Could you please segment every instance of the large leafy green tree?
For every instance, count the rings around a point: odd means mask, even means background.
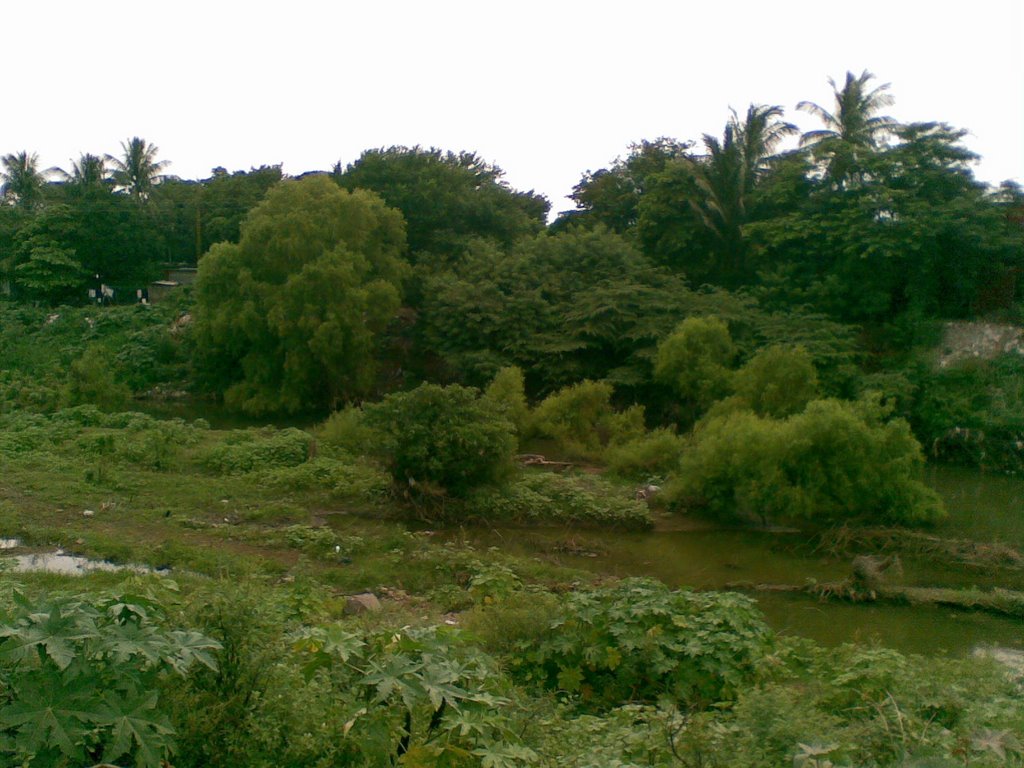
[[[204,181],[198,203],[200,253],[204,253],[214,244],[220,242],[238,242],[241,234],[241,225],[244,218],[264,197],[269,189],[282,180],[281,165],[273,165],[229,173],[223,168],[214,169],[212,176]]]
[[[204,190],[203,182],[169,177],[155,187],[146,207],[150,220],[156,224],[151,241],[151,247],[162,262],[182,264],[196,264],[208,245],[204,243],[204,230],[201,218],[201,201]]]
[[[57,205],[49,207],[33,217],[17,232],[13,274],[14,283],[20,294],[29,298],[54,303],[72,300],[76,291],[83,297],[86,272],[72,244],[75,239],[75,223],[73,213],[68,206]]]
[[[1006,227],[1005,210],[973,177],[970,166],[975,157],[960,143],[965,133],[938,122],[894,127],[895,143],[859,157],[859,182],[838,188],[825,181],[790,209],[747,229],[756,242],[764,270],[762,294],[781,305],[807,304],[849,322],[884,322],[909,310],[928,316],[967,316],[978,303],[979,294],[1020,257],[1021,230]]]
[[[338,164],[332,176],[346,189],[367,189],[379,194],[388,205],[399,210],[406,220],[410,260],[432,270],[457,262],[476,239],[487,239],[507,247],[523,236],[538,233],[544,226],[549,204],[545,198],[532,192],[518,192],[504,182],[502,170],[470,152],[453,153],[431,148],[394,146],[386,149],[368,150],[344,170]]]
[[[585,173],[570,195],[577,209],[561,213],[552,230],[558,231],[572,225],[591,227],[601,225],[618,234],[626,234],[634,229],[638,219],[640,198],[646,193],[652,179],[662,172],[670,161],[686,158],[692,144],[664,137],[651,141],[643,141],[629,146],[629,156],[616,160],[611,167]]]
[[[98,280],[129,294],[155,277],[149,222],[138,207],[129,198],[114,194],[108,184],[81,184],[68,182],[63,195],[25,219],[13,235],[8,265],[16,289],[25,297],[52,302],[83,301],[86,296],[86,277],[98,275]]]
[[[534,393],[547,393],[585,378],[608,379],[627,387],[641,385],[649,379],[650,359],[658,339],[673,326],[690,294],[678,276],[652,266],[627,240],[600,227],[593,230],[578,229],[522,240],[507,253],[482,243],[459,271],[434,275],[427,281],[423,311],[426,343],[448,363],[449,369],[471,383],[483,384],[503,366],[515,364],[527,372],[528,386]]]
[[[273,188],[242,226],[240,243],[217,243],[200,262],[196,298],[198,363],[210,385],[222,390],[228,405],[252,413],[308,411],[330,407],[371,392],[375,381],[377,338],[399,309],[402,281],[409,267],[402,257],[405,247],[403,217],[368,191],[347,192],[323,176],[283,183]]]

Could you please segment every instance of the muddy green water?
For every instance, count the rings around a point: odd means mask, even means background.
[[[809,578],[819,581],[841,580],[850,574],[850,560],[832,559],[805,549],[798,535],[744,530],[667,530],[644,533],[608,533],[557,527],[541,529],[465,529],[452,534],[480,547],[495,546],[515,553],[615,576],[645,575],[655,577],[670,585],[722,590],[739,584],[805,584]],[[994,615],[932,606],[862,605],[825,602],[800,594],[753,592],[772,626],[779,632],[809,637],[829,646],[851,641],[877,642],[906,652],[964,654],[983,645],[1024,648],[1024,622]],[[934,529],[936,535],[1024,545],[1024,479],[980,474],[967,468],[930,467],[927,480],[941,493],[950,511],[949,519]],[[917,586],[1004,587],[1024,590],[1024,575],[1020,571],[978,572],[953,564],[917,562],[905,557],[903,583]]]

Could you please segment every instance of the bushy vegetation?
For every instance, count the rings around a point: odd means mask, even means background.
[[[747,410],[709,419],[696,430],[693,449],[685,453],[667,495],[672,504],[706,508],[715,517],[780,522],[805,520],[829,524],[844,521],[880,521],[906,523],[933,521],[943,514],[939,499],[919,479],[924,457],[905,420],[884,421],[878,407],[870,403],[851,404],[833,400],[812,401],[802,413],[780,420],[765,418]]]
[[[731,698],[753,682],[758,665],[771,648],[772,636],[749,598],[734,594],[672,591],[654,580],[627,579],[610,589],[575,593],[566,600],[562,615],[552,624],[550,637],[523,646],[519,671],[526,679],[557,690],[579,695],[584,703],[607,706],[626,701],[654,702],[663,696],[681,704],[701,706]]]
[[[916,432],[933,457],[1014,472],[1024,470],[1024,451],[1020,448],[1024,440],[1024,362],[1019,354],[1011,354],[988,361],[969,361],[935,373],[925,365],[912,367],[902,378],[910,384],[904,403]]]
[[[597,478],[582,476],[564,476],[541,471],[528,471],[499,489],[489,489],[470,494],[466,499],[462,512],[466,517],[488,523],[510,522],[515,523],[552,523],[626,529],[641,529],[650,527],[651,519],[646,504],[636,501],[629,496],[629,490],[615,487]]]
[[[552,394],[539,404],[530,417],[531,433],[553,440],[561,452],[571,457],[582,458],[600,458],[608,446],[640,437],[644,432],[644,409],[640,406],[634,406],[618,412],[612,404],[613,386],[606,382],[595,382],[586,380]]]
[[[758,415],[781,418],[798,413],[818,394],[818,378],[810,355],[801,347],[789,348],[773,345],[760,350],[736,372],[731,382],[733,392]]]
[[[308,433],[292,428],[279,431],[271,428],[262,432],[258,430],[237,431],[229,435],[223,443],[210,448],[202,458],[204,464],[212,470],[226,474],[242,474],[260,470],[294,467],[308,460],[313,439]]]
[[[561,596],[524,587],[507,568],[478,566],[468,588],[478,602],[469,614],[487,640],[486,651],[471,636],[446,626],[394,626],[395,616],[339,618],[325,589],[305,576],[289,585],[184,579],[179,593],[165,580],[137,577],[111,588],[79,584],[75,593],[50,593],[35,587],[4,591],[0,668],[8,682],[0,699],[4,758],[32,768],[105,761],[155,768],[167,759],[185,768],[390,764],[512,768],[531,766],[709,766],[846,765],[969,764],[993,768],[1020,763],[1021,680],[990,662],[906,656],[884,648],[849,646],[829,650],[772,634],[749,600],[738,595],[673,591],[655,582],[635,579]]]
[[[26,307],[0,302],[0,356],[5,362],[0,377],[0,411],[16,409],[51,411],[58,407],[91,403],[110,409],[124,409],[133,393],[145,391],[158,385],[180,387],[189,373],[189,350],[186,331],[175,326],[181,311],[177,305],[91,308],[58,307],[54,310]]]
[[[454,385],[447,387],[425,384],[410,392],[393,394],[365,408],[366,424],[375,431],[375,443],[370,450],[382,458],[397,485],[412,496],[449,495],[460,498],[479,485],[496,482],[509,471],[515,446],[512,424],[480,398],[476,390]]]
[[[165,585],[139,583],[129,590],[97,595],[58,595],[37,603],[15,591],[13,610],[0,614],[0,670],[5,684],[0,696],[0,753],[8,763],[35,767],[111,763],[127,760],[141,768],[161,768],[174,750],[173,729],[160,696],[160,687],[168,677],[185,678],[196,664],[216,670],[215,653],[222,646],[201,633],[169,627],[160,592]]]
[[[683,321],[675,331],[664,339],[658,348],[654,372],[655,378],[667,386],[688,405],[692,412],[698,415],[728,392],[732,375],[731,366],[736,355],[736,351],[727,325],[716,317],[691,317]]]
[[[391,478],[371,461],[319,456],[295,465],[274,467],[262,464],[255,474],[257,481],[264,486],[281,490],[297,491],[328,489],[334,498],[345,498],[369,500],[386,497],[391,487]]]
[[[665,428],[659,428],[635,439],[612,446],[605,452],[605,459],[611,473],[624,478],[640,481],[663,478],[676,468],[685,446],[685,440],[674,432]]]

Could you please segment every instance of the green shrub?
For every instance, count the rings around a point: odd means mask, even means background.
[[[627,579],[611,587],[575,593],[566,598],[563,615],[551,625],[551,634],[538,642],[529,642],[522,645],[518,668],[527,680],[580,696],[586,704],[613,705],[626,701],[655,701],[664,696],[689,705],[704,705],[732,698],[754,680],[759,662],[772,647],[773,636],[749,597],[733,593],[698,593],[684,590],[674,591],[651,579]]]
[[[525,382],[524,375],[521,369],[515,366],[510,366],[501,369],[496,373],[492,381],[483,392],[482,399],[489,403],[513,425],[519,434],[523,434],[527,427],[530,414],[525,391]]]
[[[197,430],[179,419],[171,420],[157,420],[147,418],[146,422],[141,420],[131,424],[124,429],[124,433],[118,436],[116,451],[120,457],[145,468],[162,471],[174,468],[183,449],[197,444],[200,436]]]
[[[919,480],[924,457],[905,420],[884,421],[875,407],[832,400],[812,401],[803,413],[781,420],[764,419],[748,411],[706,421],[695,433],[693,449],[684,454],[677,474],[669,485],[665,498],[676,506],[704,505],[716,517],[768,521],[816,520],[827,524],[851,519],[865,522],[916,523],[933,521],[944,515],[939,497]]]
[[[51,379],[35,377],[13,371],[0,371],[0,414],[16,410],[53,411],[59,407],[63,398],[62,388],[57,382]]]
[[[131,331],[120,345],[114,360],[120,378],[134,391],[141,391],[161,383],[185,378],[188,372],[187,357],[184,353],[180,339],[172,333],[169,324],[159,323]]]
[[[463,622],[468,631],[480,639],[485,649],[491,653],[514,654],[520,645],[531,645],[550,635],[552,625],[561,615],[561,602],[554,594],[536,589],[512,590],[488,603],[478,603],[464,615]]]
[[[326,446],[337,449],[355,455],[361,455],[368,452],[368,447],[375,438],[373,430],[366,425],[361,408],[349,406],[342,410],[333,412],[315,431],[318,440]]]
[[[512,425],[479,398],[477,390],[454,385],[446,387],[424,384],[411,391],[390,395],[380,402],[364,407],[366,423],[380,435],[373,449],[384,461],[396,484],[416,496],[432,493],[462,497],[476,486],[497,481],[508,474],[515,445]]]
[[[915,431],[936,457],[949,461],[989,467],[1012,472],[1024,471],[1024,386],[1024,356],[1009,353],[989,361],[972,360],[950,369],[935,372],[923,367],[908,372],[917,386],[911,419]]]
[[[390,630],[367,634],[350,631],[344,624],[304,631],[294,645],[311,677],[319,669],[325,669],[336,696],[349,703],[348,743],[357,756],[338,765],[480,765],[512,766],[536,763],[537,757],[510,727],[511,703],[503,694],[508,687],[491,658],[462,642],[457,632],[437,628]]]
[[[531,431],[536,435],[555,440],[562,451],[567,455],[580,458],[599,459],[608,446],[637,438],[644,434],[644,410],[642,406],[633,406],[621,412],[616,412],[612,405],[613,386],[609,383],[586,380],[562,389],[548,397],[538,405],[531,418]]]
[[[73,361],[69,369],[67,383],[64,390],[64,401],[71,405],[92,404],[107,410],[113,410],[124,406],[131,398],[131,391],[128,386],[115,381],[112,368],[99,352],[94,350]]]
[[[647,505],[626,496],[621,489],[617,489],[595,477],[580,477],[557,475],[541,471],[533,472],[527,471],[514,481],[499,489],[483,489],[470,495],[465,501],[462,515],[494,523],[500,521],[522,523],[547,522],[565,524],[577,524],[629,529],[644,529],[652,525]]]
[[[390,480],[387,474],[367,460],[346,460],[321,456],[295,466],[273,468],[259,471],[255,481],[270,488],[294,491],[325,490],[335,497],[369,500],[382,499],[390,489]]]
[[[661,428],[652,431],[641,437],[609,448],[605,456],[609,470],[617,476],[637,481],[641,481],[664,477],[677,466],[685,445],[685,440],[670,429]]]
[[[284,467],[293,467],[301,464],[309,458],[312,437],[306,432],[293,428],[281,430],[255,430],[237,431],[231,434],[226,442],[208,449],[202,457],[203,464],[214,471],[224,474],[243,474],[255,471]]]
[[[687,404],[690,414],[694,417],[705,410],[728,391],[732,376],[731,365],[737,353],[726,323],[715,317],[688,317],[673,332],[658,345],[654,371],[654,379],[669,387]]]
[[[800,412],[818,393],[818,380],[812,358],[803,348],[774,345],[760,350],[736,372],[732,379],[733,392],[749,404],[757,415],[780,418]]]

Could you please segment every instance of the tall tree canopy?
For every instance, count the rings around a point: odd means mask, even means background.
[[[650,183],[650,193],[639,205],[638,230],[646,251],[658,262],[682,268],[692,280],[734,286],[749,282],[752,274],[747,261],[747,246],[742,228],[753,216],[752,198],[758,185],[768,174],[776,159],[775,151],[782,139],[796,131],[794,126],[783,121],[781,107],[751,104],[743,118],[733,111],[721,138],[708,134],[703,137],[705,155],[680,157],[667,165]]]
[[[644,141],[630,145],[629,154],[625,159],[617,159],[611,167],[585,173],[570,196],[577,206],[576,210],[562,212],[553,226],[554,230],[559,231],[573,225],[592,227],[600,225],[618,234],[627,234],[637,225],[639,200],[648,191],[651,180],[664,170],[669,161],[685,158],[693,143],[662,137],[651,141]]]
[[[196,298],[197,361],[210,385],[223,391],[228,405],[252,413],[297,412],[335,406],[371,391],[375,380],[375,356],[377,337],[399,309],[402,281],[406,274],[404,225],[400,213],[387,207],[379,197],[367,191],[347,192],[322,175],[276,185],[243,224],[240,243],[219,243],[200,261]]]
[[[1017,262],[1022,244],[1021,231],[1005,227],[1005,212],[988,197],[985,187],[974,179],[969,166],[975,157],[960,143],[965,133],[938,122],[892,127],[895,139],[892,145],[862,154],[857,162],[861,173],[858,183],[839,188],[825,182],[787,211],[750,227],[750,235],[757,243],[765,290],[779,305],[810,304],[848,322],[882,322],[909,310],[928,316],[961,317],[971,313],[979,295],[1009,265]]]
[[[344,170],[336,166],[333,176],[341,186],[350,190],[361,188],[376,192],[390,206],[399,210],[406,220],[410,260],[431,269],[454,263],[464,255],[473,240],[483,238],[507,247],[524,235],[532,235],[544,229],[549,202],[533,192],[517,192],[504,182],[501,169],[482,160],[478,155],[468,152],[453,153],[431,148],[394,146],[386,149],[368,150]]]
[[[82,191],[97,188],[103,188],[112,182],[111,173],[107,166],[106,158],[89,153],[83,153],[77,161],[73,161],[70,172],[59,169],[54,169],[68,187],[76,191]]]

